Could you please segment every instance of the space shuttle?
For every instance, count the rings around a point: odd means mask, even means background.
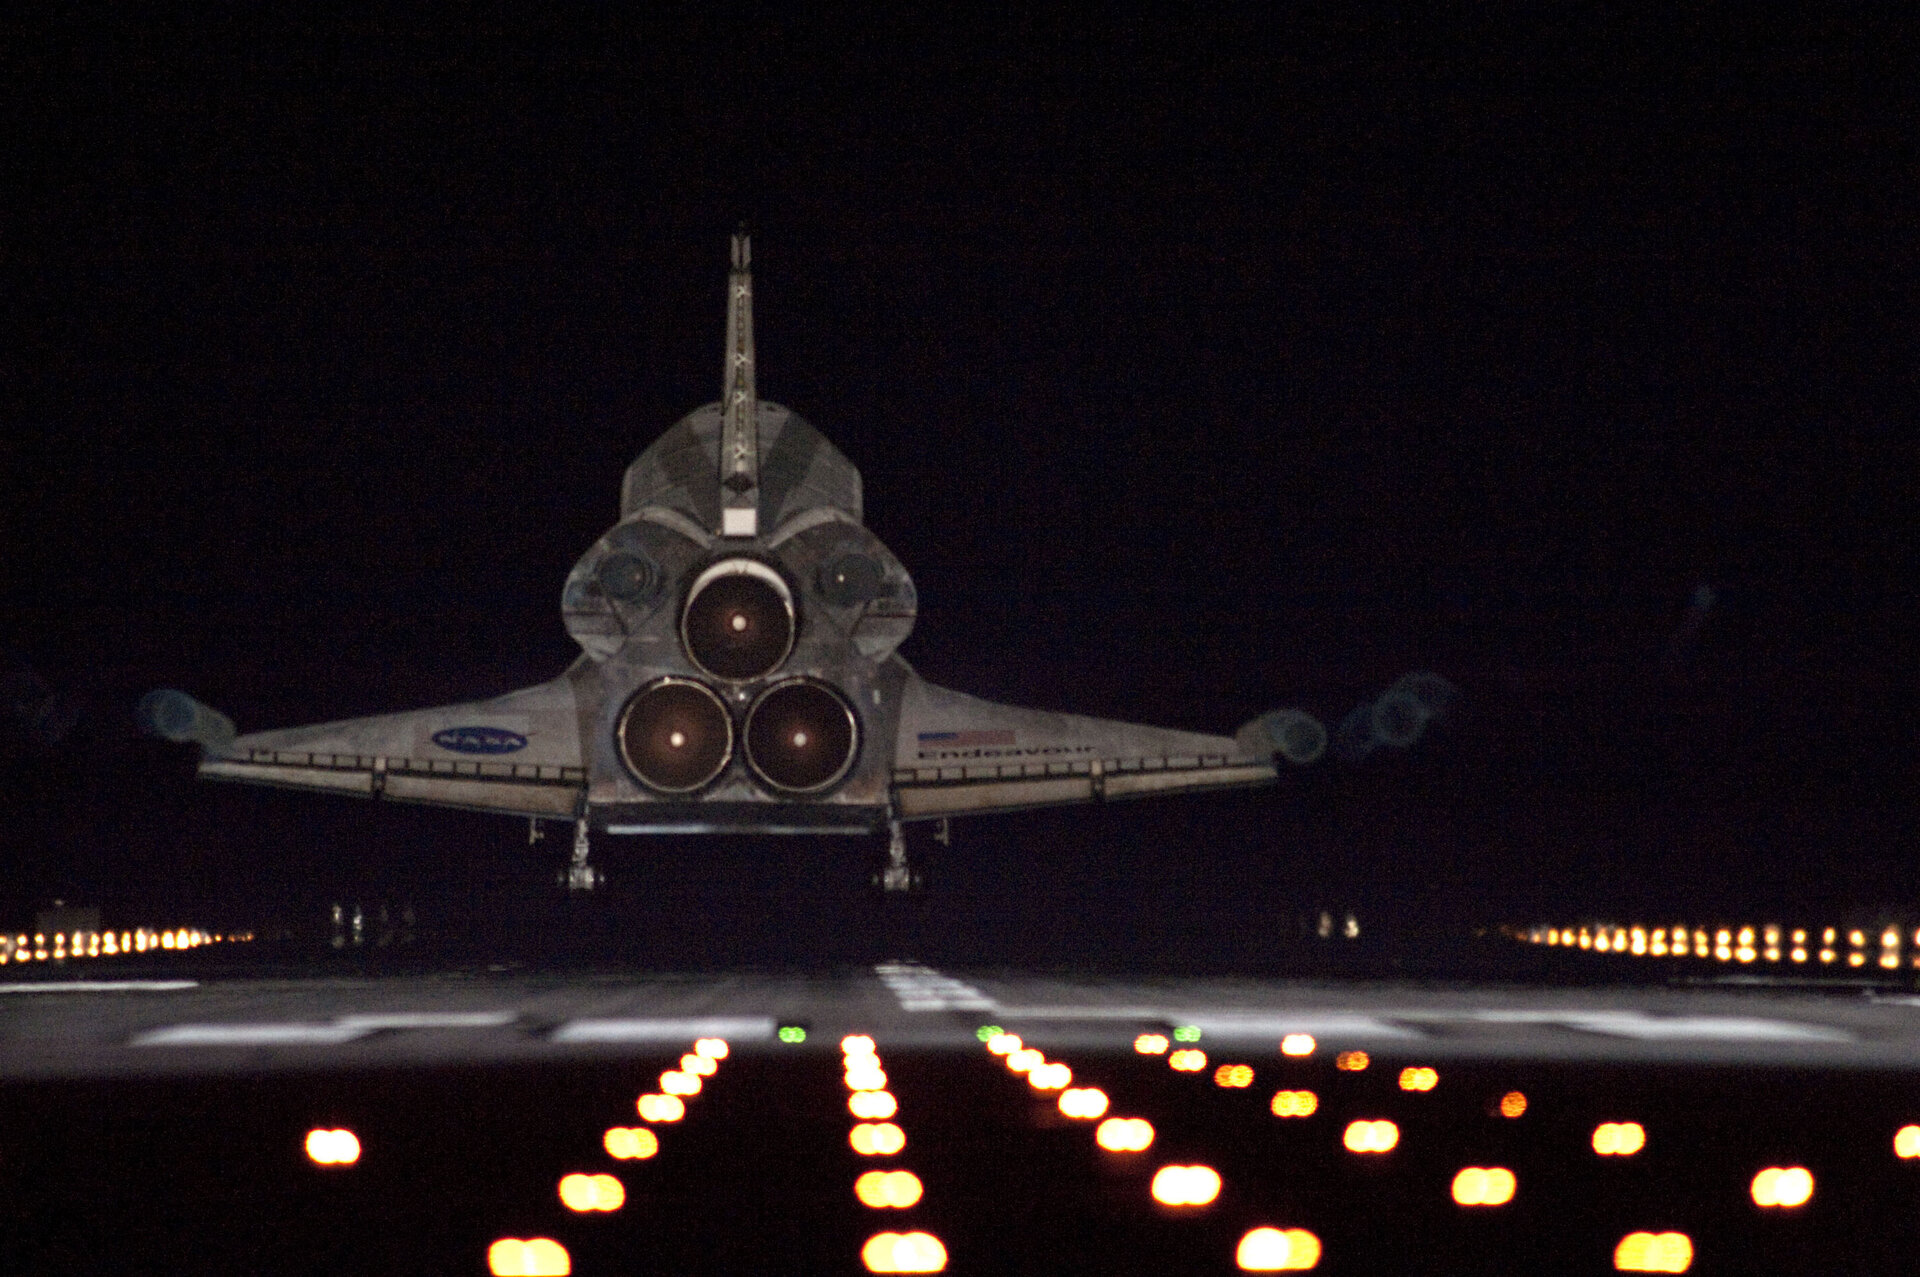
[[[152,733],[201,745],[201,778],[483,811],[574,825],[573,861],[562,878],[578,890],[601,880],[589,857],[589,835],[891,834],[883,887],[910,887],[902,824],[1069,804],[1270,785],[1282,764],[1307,765],[1324,753],[1329,736],[1318,719],[1295,709],[1266,712],[1227,737],[998,704],[925,682],[897,652],[916,624],[917,594],[908,570],[864,523],[860,471],[803,417],[757,395],[749,239],[735,235],[729,283],[722,399],[685,415],[630,464],[621,483],[619,518],[574,564],[561,591],[562,620],[582,653],[558,678],[486,700],[239,735],[224,716],[177,690],[149,692],[138,715]],[[1398,714],[1433,717],[1443,704],[1401,696]]]

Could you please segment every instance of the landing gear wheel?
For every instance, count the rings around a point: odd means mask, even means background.
[[[906,841],[902,824],[898,820],[889,822],[888,864],[875,876],[874,882],[886,893],[907,893],[925,888],[923,876],[913,871],[907,862]]]
[[[558,876],[569,891],[589,891],[604,881],[604,874],[588,863],[590,847],[588,821],[583,817],[576,822],[574,845],[570,865]]]

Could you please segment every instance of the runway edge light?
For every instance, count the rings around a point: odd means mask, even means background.
[[[1614,1260],[1615,1268],[1620,1271],[1680,1273],[1689,1270],[1694,1254],[1691,1239],[1686,1233],[1674,1231],[1657,1233],[1638,1231],[1625,1235],[1615,1248]]]
[[[1250,1230],[1242,1238],[1236,1251],[1236,1265],[1241,1270],[1258,1272],[1311,1269],[1317,1266],[1322,1250],[1319,1238],[1310,1231],[1300,1228],[1282,1229],[1271,1227],[1261,1227]]]
[[[567,1277],[571,1272],[571,1258],[563,1245],[549,1238],[502,1238],[492,1243],[488,1252],[489,1271],[496,1277]]]
[[[919,1273],[944,1271],[948,1254],[939,1239],[930,1233],[916,1231],[907,1233],[881,1232],[869,1239],[862,1250],[862,1261],[869,1271],[877,1273]]]

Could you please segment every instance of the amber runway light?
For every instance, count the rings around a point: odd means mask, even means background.
[[[1452,1183],[1452,1198],[1458,1204],[1464,1206],[1487,1207],[1505,1205],[1513,1199],[1517,1185],[1516,1178],[1509,1169],[1497,1167],[1466,1167],[1456,1174]]]
[[[1312,1116],[1318,1110],[1318,1097],[1312,1090],[1282,1090],[1275,1093],[1270,1105],[1273,1116],[1285,1118],[1300,1118]]]
[[[1242,1237],[1236,1252],[1236,1266],[1244,1271],[1262,1272],[1312,1269],[1317,1266],[1322,1250],[1319,1238],[1308,1230],[1299,1228],[1281,1229],[1270,1227],[1252,1229]]]
[[[861,1204],[871,1208],[905,1209],[914,1206],[922,1197],[923,1187],[919,1178],[910,1171],[897,1170],[893,1171],[870,1171],[859,1176],[855,1183],[855,1193]]]
[[[606,1174],[573,1173],[563,1177],[558,1183],[558,1194],[566,1208],[577,1213],[610,1212],[620,1209],[626,1198],[624,1186],[616,1177]]]
[[[1808,1170],[1802,1167],[1769,1167],[1759,1172],[1751,1183],[1751,1196],[1756,1205],[1765,1208],[1797,1208],[1809,1201],[1814,1193],[1814,1178]]]
[[[1620,1123],[1603,1123],[1596,1127],[1592,1137],[1592,1145],[1595,1152],[1602,1156],[1631,1156],[1638,1153],[1645,1146],[1646,1136],[1644,1129],[1639,1123],[1624,1122]]]
[[[1376,1154],[1389,1152],[1397,1146],[1399,1139],[1399,1130],[1391,1120],[1359,1120],[1348,1124],[1343,1136],[1344,1146],[1351,1152],[1365,1154]]]
[[[1637,1231],[1624,1236],[1615,1249],[1614,1261],[1616,1270],[1625,1271],[1677,1273],[1688,1271],[1694,1256],[1693,1246],[1689,1236],[1681,1232],[1653,1232]]]
[[[1142,1152],[1151,1145],[1155,1134],[1152,1125],[1144,1119],[1116,1117],[1105,1119],[1096,1130],[1096,1142],[1102,1149],[1112,1152]]]
[[[572,1272],[570,1255],[561,1244],[549,1238],[503,1238],[493,1242],[488,1251],[489,1272],[496,1277],[567,1277]]]

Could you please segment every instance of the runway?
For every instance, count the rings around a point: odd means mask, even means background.
[[[462,970],[357,978],[198,978],[187,960],[170,972],[125,979],[48,977],[0,982],[0,1078],[14,1080],[593,1062],[656,1052],[661,1044],[717,1035],[744,1052],[784,1055],[831,1049],[846,1034],[867,1034],[892,1048],[922,1051],[975,1051],[982,1026],[997,1026],[1051,1050],[1128,1052],[1137,1036],[1187,1028],[1197,1042],[1270,1057],[1288,1034],[1309,1034],[1322,1052],[1361,1048],[1387,1058],[1440,1062],[1762,1066],[1884,1070],[1920,1068],[1920,996],[1854,987],[1731,985],[1552,988],[1521,985],[1045,976],[989,971],[944,971],[903,959],[861,971],[667,974]]]
[[[471,968],[392,975],[287,979],[221,973],[190,954],[145,969],[0,983],[0,1227],[23,1271],[817,1272],[1172,1273],[1312,1266],[1319,1271],[1893,1271],[1920,1252],[1920,1108],[1909,1082],[1920,1057],[1920,999],[1891,989],[1521,985],[1040,975],[890,962],[835,971],[695,973]]]

